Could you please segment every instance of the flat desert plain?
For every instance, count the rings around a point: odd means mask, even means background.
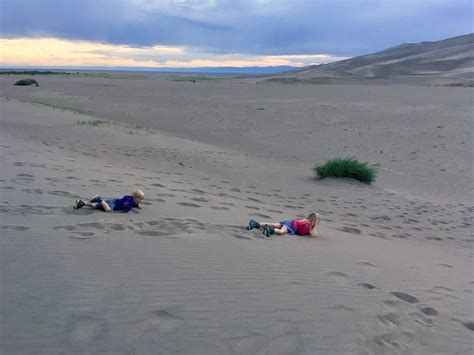
[[[472,88],[389,85],[286,85],[253,79],[185,80],[155,76],[88,76],[78,75],[34,76],[40,87],[13,87],[20,76],[0,76],[0,188],[1,352],[7,354],[117,353],[240,354],[472,354],[474,321],[473,309],[472,166]],[[339,156],[354,156],[377,167],[379,176],[371,186],[348,179],[314,180],[313,166]],[[303,216],[315,210],[322,216],[318,237],[280,236],[265,238],[258,230],[246,231],[248,219],[277,221]],[[86,208],[73,210],[73,200],[100,194],[106,197],[121,197],[139,186],[146,194],[144,208],[127,213],[105,213]]]

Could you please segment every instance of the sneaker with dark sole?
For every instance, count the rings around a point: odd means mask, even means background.
[[[83,200],[79,199],[77,200],[76,200],[73,207],[74,209],[78,209],[82,208],[85,204]]]
[[[269,237],[274,234],[274,228],[268,225],[265,225],[263,229],[263,234],[267,237]]]
[[[103,199],[103,197],[99,195],[95,195],[90,201],[92,203],[100,203]]]
[[[255,229],[260,227],[260,223],[252,219],[251,219],[248,224],[247,229],[250,230]]]

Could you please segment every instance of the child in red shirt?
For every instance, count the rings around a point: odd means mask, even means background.
[[[297,219],[287,220],[280,222],[263,222],[261,223],[254,220],[250,220],[247,229],[250,230],[263,227],[263,234],[268,237],[274,234],[282,235],[287,234],[293,235],[296,234],[303,236],[309,234],[313,236],[317,235],[316,227],[320,224],[320,213],[310,213],[306,218],[298,220]]]

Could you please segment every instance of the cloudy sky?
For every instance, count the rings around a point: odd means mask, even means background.
[[[306,65],[332,61],[378,51],[401,43],[437,40],[473,32],[473,0],[0,0],[0,66],[99,67],[178,67]]]

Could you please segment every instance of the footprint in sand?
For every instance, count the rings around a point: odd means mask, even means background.
[[[348,279],[349,277],[345,274],[341,272],[334,271],[330,271],[332,272],[329,272],[329,275],[335,278],[342,279]]]
[[[254,216],[268,219],[271,218],[270,216],[262,213],[254,213]]]
[[[260,200],[253,198],[248,198],[249,201],[256,202],[262,202]]]
[[[43,191],[40,189],[23,189],[22,191],[27,193],[42,194],[43,194]]]
[[[108,223],[106,227],[107,229],[111,229],[115,231],[122,231],[126,229],[124,225],[119,223]]]
[[[183,206],[188,207],[199,208],[202,206],[197,204],[186,202],[181,202],[177,204]]]
[[[52,228],[55,230],[66,230],[71,231],[76,229],[76,227],[71,225],[67,225],[65,226],[56,226]]]
[[[444,263],[439,263],[438,265],[448,268],[454,268],[452,265]]]
[[[368,283],[363,282],[365,283],[359,283],[358,286],[359,286],[366,289],[373,289],[377,288],[373,285]]]
[[[192,198],[191,199],[191,200],[199,202],[209,202],[209,200],[202,197],[194,197]]]
[[[400,299],[406,302],[411,303],[419,303],[419,301],[416,297],[403,292],[395,291],[393,292],[391,292],[391,294]]]
[[[434,323],[432,319],[427,318],[424,314],[417,312],[412,312],[408,314],[413,318],[413,319],[415,322],[425,327],[432,327]]]
[[[401,344],[408,344],[413,341],[414,335],[413,333],[406,331],[402,332],[393,332],[384,334],[380,336],[374,336],[373,339],[377,345],[381,345],[387,347],[391,349],[394,347],[399,349]]]
[[[173,194],[164,193],[160,193],[160,197],[175,197],[175,195]]]
[[[155,230],[148,230],[150,231],[144,230],[146,231],[138,231],[137,234],[138,234],[146,236],[160,236],[167,235],[170,233],[164,232],[163,232]]]
[[[183,319],[174,315],[169,312],[165,310],[158,310],[150,313],[142,322],[143,325],[148,326],[159,326],[159,330],[166,332],[172,331],[177,328],[179,324]]]
[[[378,315],[378,319],[384,324],[386,325],[391,323],[398,326],[400,323],[400,315],[397,313],[392,312],[384,315]]]
[[[375,265],[369,262],[365,261],[361,261],[356,264],[359,265],[371,267],[375,267]]]
[[[237,233],[231,233],[231,235],[239,239],[245,239],[249,240],[253,238],[250,238],[250,237],[243,234]]]
[[[461,322],[461,323],[465,328],[471,330],[469,331],[474,331],[474,321],[469,321],[465,322]]]
[[[80,223],[76,225],[82,228],[102,229],[104,228],[104,225],[101,223],[99,222],[93,222],[89,223]]]
[[[338,311],[354,311],[355,309],[351,307],[346,306],[342,304],[337,304],[337,305],[330,307],[330,309]]]
[[[358,230],[360,229],[344,226],[343,228],[337,230],[339,230],[347,233],[356,234],[361,234],[361,230]]]
[[[79,239],[84,240],[93,238],[95,235],[95,233],[91,232],[74,232],[76,233],[70,236],[70,237],[74,239]]]
[[[89,343],[91,340],[99,338],[104,331],[104,327],[100,320],[90,317],[86,316],[82,316],[70,322],[70,325],[66,328],[68,333],[74,342]]]
[[[66,191],[55,190],[53,191],[48,191],[48,194],[59,196],[69,197],[73,197],[74,196],[70,193]],[[74,197],[76,197],[75,195]]]
[[[20,178],[30,179],[34,178],[34,176],[29,174],[21,173],[16,175],[16,176]]]
[[[420,305],[418,308],[422,313],[428,316],[434,317],[439,315],[438,311],[432,307],[427,305]]]
[[[381,303],[386,306],[393,307],[397,307],[402,303],[396,300],[382,300]]]
[[[30,229],[30,228],[25,226],[11,225],[4,225],[0,227],[2,228],[0,229],[11,231],[25,231]]]
[[[211,209],[216,210],[229,210],[229,208],[222,206],[210,206]]]
[[[199,194],[205,194],[205,191],[198,189],[192,189],[188,191]]]

